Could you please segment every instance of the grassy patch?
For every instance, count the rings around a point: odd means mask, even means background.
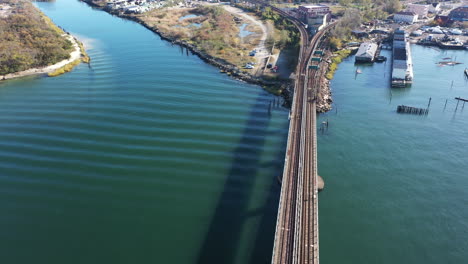
[[[89,64],[91,59],[90,58],[87,53],[84,47],[83,43],[79,42],[81,41],[76,40],[76,42],[77,42],[80,49],[81,56],[81,60],[82,62],[87,63]]]
[[[352,51],[348,49],[344,49],[344,50],[337,51],[333,53],[333,57],[331,58],[331,62],[328,67],[327,73],[326,73],[325,77],[330,80],[333,78],[335,72],[338,67],[338,64],[342,62],[342,60],[350,55]]]
[[[274,85],[270,86],[263,86],[262,88],[268,92],[270,93],[278,96],[281,95],[282,91],[283,91],[280,85]]]
[[[65,32],[63,30],[53,23],[53,21],[43,13],[42,12],[38,10],[38,12],[44,21],[46,25],[58,34],[61,35],[65,34]]]
[[[52,72],[47,75],[50,77],[54,77],[58,76],[67,72],[69,72],[76,66],[81,63],[81,59],[78,59],[74,61]]]
[[[337,15],[343,15],[346,9],[345,7],[341,6],[330,6],[330,12],[331,10],[332,14]]]
[[[223,60],[240,68],[248,62],[255,60],[248,55],[250,51],[257,46],[260,40],[260,34],[261,30],[256,26],[250,25],[246,28],[256,33],[244,38],[240,38],[239,33],[239,26],[243,23],[251,24],[241,19],[236,22],[233,15],[220,6],[201,6],[201,7],[189,9],[163,9],[155,10],[136,16],[151,27],[155,28],[170,38],[184,41],[197,47],[198,49],[211,56]],[[198,15],[195,17],[180,20],[180,18],[190,14]]]

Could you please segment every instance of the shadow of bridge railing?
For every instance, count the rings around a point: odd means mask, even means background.
[[[260,93],[251,109],[242,137],[237,147],[234,151],[234,158],[208,231],[202,244],[197,263],[201,264],[220,263],[226,264],[237,263],[247,264],[270,263],[274,237],[280,188],[276,177],[281,174],[284,161],[284,151],[282,150],[272,163],[261,164],[260,160],[264,147],[271,119],[268,108],[272,97]],[[276,174],[271,176],[270,190],[264,204],[258,209],[248,211],[249,202],[255,190],[254,185],[258,173],[262,166],[272,167]],[[253,239],[248,243],[253,245],[249,248],[249,259],[240,261],[237,258],[237,252],[246,245],[241,245],[241,235],[246,223],[252,217],[261,217],[254,234],[249,235]],[[282,146],[286,146],[287,128],[283,130],[285,134],[284,141],[277,143]]]

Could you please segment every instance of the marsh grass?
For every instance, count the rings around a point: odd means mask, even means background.
[[[331,58],[331,62],[328,67],[325,77],[330,80],[333,78],[334,74],[338,67],[339,63],[341,63],[343,59],[349,56],[352,52],[351,50],[347,49],[342,49],[344,50],[337,51],[333,53],[333,57]]]
[[[74,61],[48,74],[49,77],[55,77],[71,71],[73,68],[81,63],[81,59],[78,59]]]

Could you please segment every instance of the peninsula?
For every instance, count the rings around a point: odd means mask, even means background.
[[[4,80],[33,75],[43,75],[56,76],[69,71],[82,61],[89,62],[89,57],[87,56],[81,43],[72,36],[57,26],[46,16],[42,12],[32,5],[30,1],[24,0],[4,0],[0,5],[0,27],[2,30],[2,36],[0,39],[0,80]]]
[[[219,68],[221,72],[248,82],[261,85],[267,90],[278,95],[288,93],[292,82],[290,78],[296,66],[299,49],[299,32],[291,23],[270,10],[262,10],[247,3],[231,5],[227,3],[189,2],[176,3],[172,1],[158,2],[136,5],[131,1],[85,0],[80,0],[115,15],[138,22],[152,31],[158,34],[164,39],[184,47],[205,61]]]

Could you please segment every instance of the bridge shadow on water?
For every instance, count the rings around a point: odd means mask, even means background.
[[[283,148],[273,162],[261,163],[260,159],[265,143],[271,118],[267,108],[272,98],[259,94],[251,110],[241,139],[234,151],[234,158],[222,192],[219,199],[215,212],[200,251],[197,262],[199,264],[221,263],[226,264],[232,264],[236,263],[249,264],[270,263],[273,245],[280,188],[277,176],[281,176],[284,160],[284,152],[287,138],[286,134],[278,144]],[[255,191],[254,186],[257,174],[261,168],[271,168],[276,173],[271,176],[270,189],[264,203],[259,208],[248,211],[250,199]],[[250,240],[241,241],[242,232],[250,218],[259,218],[253,234],[249,234]],[[239,255],[249,256],[248,260],[238,260]],[[238,253],[246,248],[247,243],[248,252]]]

